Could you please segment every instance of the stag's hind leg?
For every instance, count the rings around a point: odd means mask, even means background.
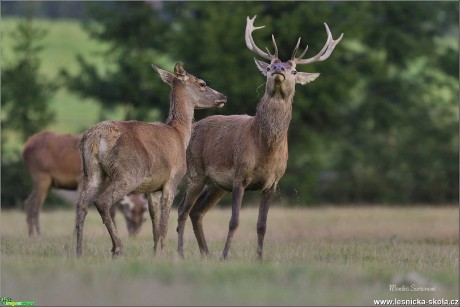
[[[215,186],[206,186],[200,195],[195,205],[192,209],[189,214],[191,219],[194,231],[199,247],[201,255],[209,255],[209,251],[203,230],[202,221],[204,216],[208,210],[217,204],[224,195],[225,191]]]
[[[29,236],[33,236],[34,232],[38,235],[40,235],[39,214],[43,203],[51,187],[52,183],[51,177],[47,174],[38,174],[33,177],[33,189],[31,193],[28,197],[25,202],[26,211]]]

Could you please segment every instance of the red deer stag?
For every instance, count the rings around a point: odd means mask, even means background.
[[[307,49],[298,57],[296,57],[300,37],[289,62],[282,62],[278,57],[278,52],[275,40],[272,36],[275,51],[274,55],[266,53],[257,47],[252,37],[252,32],[263,27],[254,27],[255,16],[251,20],[248,16],[245,34],[246,45],[249,49],[271,62],[267,63],[255,59],[256,66],[266,78],[265,93],[258,104],[255,116],[241,115],[221,116],[217,115],[208,117],[195,123],[187,154],[188,171],[185,177],[186,193],[178,208],[178,254],[183,258],[183,237],[186,218],[190,215],[195,235],[202,255],[208,255],[209,253],[202,227],[202,220],[207,211],[221,199],[226,191],[232,192],[232,211],[227,239],[221,258],[227,259],[232,239],[239,223],[239,216],[244,190],[261,190],[261,198],[257,225],[258,243],[257,255],[261,259],[263,252],[263,244],[270,201],[274,194],[278,183],[285,171],[288,158],[288,128],[291,120],[293,99],[297,83],[304,85],[316,79],[320,73],[297,72],[296,66],[326,60],[342,38],[343,33],[337,40],[333,40],[330,30],[326,24],[327,40],[321,51],[315,56],[308,59],[303,59]]]
[[[23,159],[31,176],[33,183],[33,190],[26,200],[25,203],[29,236],[33,236],[34,232],[40,236],[39,214],[41,207],[51,188],[64,189],[73,191],[78,190],[79,183],[82,173],[80,155],[77,146],[80,139],[80,135],[62,135],[47,131],[43,131],[31,136],[26,142],[23,151]],[[147,209],[147,200],[141,195],[130,195],[119,202],[113,208],[118,208],[122,213],[124,217],[128,228],[128,232],[131,237],[140,231],[143,222],[146,219],[142,216]],[[115,215],[115,210],[112,210],[110,214]]]
[[[135,121],[104,121],[92,127],[84,133],[79,145],[83,164],[82,192],[77,203],[77,243],[76,252],[79,257],[82,253],[83,227],[88,208],[88,203],[94,203],[112,239],[112,256],[121,255],[122,245],[109,213],[110,207],[124,195],[131,193],[147,193],[154,243],[154,253],[159,239],[163,251],[165,244],[170,208],[174,198],[178,184],[186,173],[186,149],[190,139],[194,110],[200,108],[223,107],[227,99],[224,95],[206,86],[205,82],[187,73],[179,61],[175,66],[173,74],[152,65],[163,81],[171,86],[169,117],[165,123],[151,123]],[[152,201],[152,193],[161,191],[161,216]]]

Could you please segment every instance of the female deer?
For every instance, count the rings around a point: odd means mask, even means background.
[[[76,223],[77,239],[77,256],[81,255],[82,249],[83,226],[90,202],[94,203],[112,239],[112,254],[116,256],[122,253],[122,245],[109,213],[111,205],[130,192],[148,193],[149,212],[152,222],[155,252],[159,238],[163,250],[167,231],[169,211],[179,182],[186,172],[186,149],[190,139],[194,109],[201,108],[222,107],[226,101],[226,96],[206,86],[205,82],[187,73],[179,61],[175,66],[173,74],[153,66],[163,81],[171,86],[169,117],[165,123],[151,123],[135,121],[106,121],[95,125],[83,134],[80,146],[83,168],[82,192],[77,203],[77,219]],[[152,200],[152,192],[161,191],[161,218],[157,209]]]

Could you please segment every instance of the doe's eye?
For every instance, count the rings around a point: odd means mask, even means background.
[[[293,70],[292,73],[293,74],[295,75],[297,72],[296,70]]]
[[[206,87],[206,83],[205,82],[201,82],[200,81],[199,86],[203,88]]]
[[[270,67],[268,67],[267,66],[266,71],[270,71]]]

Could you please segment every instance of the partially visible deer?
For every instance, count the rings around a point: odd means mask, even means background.
[[[115,214],[117,209],[121,212],[125,220],[129,236],[136,236],[140,232],[142,224],[147,220],[144,216],[144,212],[147,211],[148,205],[148,201],[143,194],[131,194],[126,196],[125,196],[119,201],[114,204],[111,208],[110,213],[111,217],[115,225]],[[154,200],[158,203],[158,197]]]
[[[203,230],[202,220],[207,211],[217,203],[227,191],[232,191],[232,211],[227,239],[221,258],[227,259],[232,239],[239,223],[239,214],[245,190],[261,190],[261,197],[257,226],[258,242],[257,256],[262,259],[266,222],[270,203],[279,181],[284,174],[288,158],[288,130],[292,115],[292,106],[296,83],[304,85],[315,80],[320,73],[297,72],[296,66],[326,60],[342,38],[343,34],[335,41],[326,23],[327,42],[317,55],[308,59],[303,59],[307,49],[297,58],[296,54],[300,43],[300,37],[289,61],[283,62],[279,59],[276,43],[273,35],[274,54],[266,53],[257,47],[252,37],[252,32],[263,27],[254,27],[255,15],[251,20],[248,16],[245,34],[246,45],[249,49],[270,62],[268,63],[255,59],[256,66],[266,78],[265,92],[258,105],[255,116],[241,115],[221,116],[217,115],[208,117],[195,123],[187,154],[188,171],[185,177],[186,193],[178,208],[178,254],[184,258],[183,237],[186,218],[190,215],[195,235],[202,255],[209,254]]]
[[[33,190],[26,200],[25,203],[29,236],[40,235],[39,213],[43,203],[52,188],[70,190],[74,191],[78,190],[80,180],[82,175],[80,154],[77,146],[80,139],[80,135],[63,135],[48,131],[44,131],[33,135],[26,142],[23,151],[23,159],[31,176],[33,183]],[[142,224],[145,219],[143,216],[147,208],[147,200],[141,195],[130,195],[117,204],[114,208],[118,208],[124,217],[128,228],[128,233],[131,237],[140,231]],[[115,210],[112,210],[112,215],[115,216]]]
[[[83,163],[82,192],[77,203],[77,241],[76,252],[79,257],[82,253],[83,226],[90,202],[95,205],[112,239],[112,256],[120,255],[122,251],[122,244],[109,213],[110,207],[124,195],[131,193],[147,193],[154,243],[154,253],[159,239],[162,251],[164,248],[170,210],[178,184],[186,172],[186,149],[190,139],[194,110],[200,108],[223,107],[227,99],[224,95],[206,86],[205,82],[187,73],[182,63],[176,62],[173,74],[152,65],[163,81],[171,86],[169,115],[165,123],[155,122],[151,123],[135,121],[105,121],[95,125],[85,132],[79,144]],[[153,202],[153,193],[161,190],[161,217],[157,207]]]

